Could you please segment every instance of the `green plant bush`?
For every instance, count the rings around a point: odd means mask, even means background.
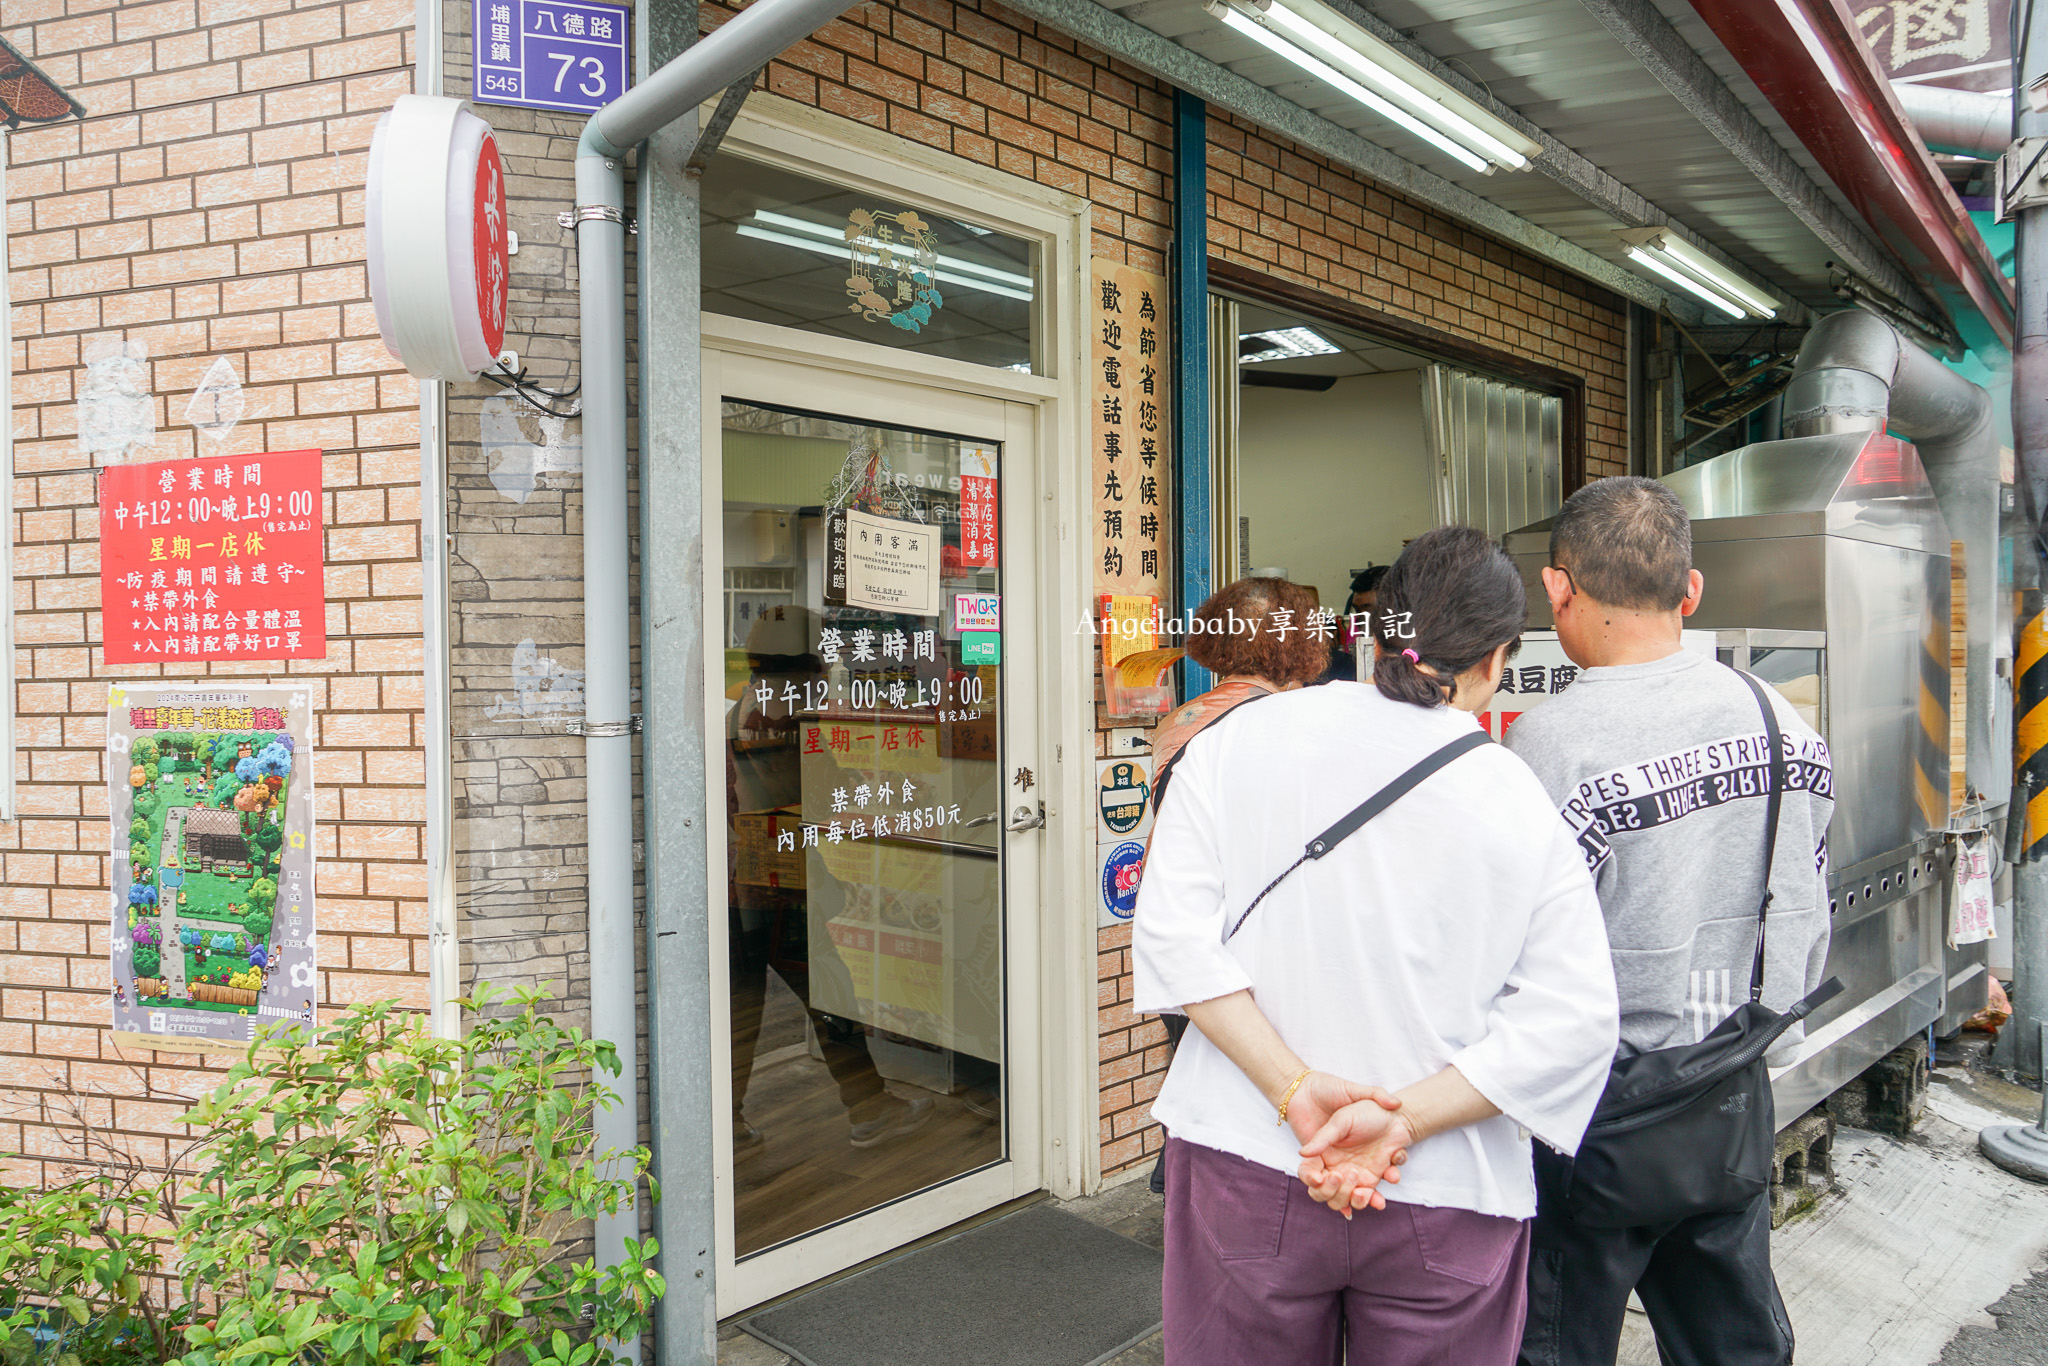
[[[422,1017],[388,1002],[356,1007],[321,1031],[318,1048],[295,1044],[260,1054],[261,1040],[187,1119],[202,1133],[186,1163],[194,1175],[178,1192],[172,1271],[181,1297],[175,1307],[150,1306],[148,1323],[184,1325],[182,1344],[157,1356],[123,1356],[76,1348],[76,1366],[125,1366],[132,1360],[191,1366],[381,1366],[433,1362],[448,1366],[596,1366],[619,1359],[603,1344],[639,1338],[664,1285],[652,1266],[655,1242],[628,1240],[624,1261],[608,1269],[570,1256],[575,1225],[628,1206],[650,1163],[646,1150],[598,1151],[593,1116],[616,1100],[593,1076],[619,1071],[615,1048],[542,1015],[537,991],[498,996],[481,988],[465,1008],[512,1005],[513,1013],[474,1013],[461,1040],[433,1038]],[[91,1192],[43,1211],[34,1194],[0,1201],[0,1286],[22,1284],[38,1308],[0,1319],[0,1342],[52,1309],[128,1350],[112,1320],[139,1320],[111,1290],[93,1298],[77,1287],[147,1279],[148,1270],[114,1271],[112,1254],[90,1237]],[[30,1249],[64,1247],[43,1281],[16,1280]]]

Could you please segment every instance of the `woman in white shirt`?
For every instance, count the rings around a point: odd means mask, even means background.
[[[1152,1112],[1169,1131],[1164,1342],[1172,1366],[1291,1362],[1371,1361],[1378,1366],[1507,1366],[1515,1360],[1524,1314],[1529,1217],[1535,1212],[1529,1137],[1574,1152],[1600,1094],[1617,1041],[1617,1003],[1603,920],[1583,859],[1536,778],[1508,751],[1488,743],[1449,762],[1321,857],[1303,857],[1309,842],[1432,753],[1471,734],[1527,619],[1523,586],[1511,561],[1478,530],[1446,527],[1413,541],[1379,586],[1375,680],[1274,695],[1242,708],[1188,744],[1156,824],[1134,922],[1136,1009],[1193,1021]]]

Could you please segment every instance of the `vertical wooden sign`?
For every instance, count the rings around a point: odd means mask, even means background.
[[[1117,262],[1095,257],[1091,290],[1092,363],[1089,380],[1093,429],[1094,579],[1096,594],[1163,596],[1166,569],[1169,444],[1167,425],[1169,297],[1165,277]]]

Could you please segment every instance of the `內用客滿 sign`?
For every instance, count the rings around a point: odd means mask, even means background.
[[[309,1034],[320,996],[316,934],[310,693],[298,686],[156,687],[112,686],[107,722],[112,842],[112,1023],[116,1042],[169,1051],[237,1052],[267,1030],[279,1042]]]
[[[845,605],[927,617],[938,613],[938,549],[941,538],[933,528],[916,522],[878,516],[853,509],[844,510]]]
[[[624,93],[630,82],[629,40],[632,24],[630,9],[581,0],[473,0],[474,94],[479,102],[574,112],[594,112]]]
[[[1170,455],[1166,418],[1165,348],[1170,324],[1165,277],[1102,258],[1092,260],[1093,367],[1088,371],[1093,441],[1094,582],[1096,593],[1160,597],[1164,580],[1164,517]]]
[[[365,240],[370,290],[379,333],[391,353],[416,377],[466,382],[496,365],[506,330],[512,241],[508,227],[504,170],[493,132],[462,100],[405,94],[378,120],[372,140],[365,201]]]
[[[109,664],[320,659],[327,655],[323,565],[322,452],[306,450],[109,466],[100,473],[101,600],[105,659]]]

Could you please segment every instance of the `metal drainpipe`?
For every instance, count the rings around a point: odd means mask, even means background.
[[[589,119],[579,142],[575,171],[580,314],[580,367],[583,385],[586,806],[592,1034],[616,1044],[622,1074],[605,1080],[621,1101],[596,1119],[599,1149],[625,1149],[639,1143],[634,896],[630,601],[628,534],[624,164],[628,151],[851,7],[850,0],[759,0]],[[640,1236],[638,1205],[597,1220],[595,1254],[600,1267],[622,1261],[625,1239]],[[673,1344],[677,1361],[691,1346]],[[708,1032],[709,1019],[686,1022]],[[659,1011],[659,1001],[649,998],[650,1017]],[[637,1343],[621,1349],[638,1358]]]
[[[1994,772],[1991,763],[1994,677],[1990,625],[1994,620],[1999,556],[1998,441],[1990,395],[1905,339],[1891,324],[1871,314],[1851,310],[1819,318],[1800,349],[1794,377],[1783,395],[1782,422],[1786,437],[1838,431],[1895,431],[1916,444],[1952,537],[1964,545],[1968,622],[1966,690],[1969,786],[1993,804],[2006,800],[2011,774]]]

